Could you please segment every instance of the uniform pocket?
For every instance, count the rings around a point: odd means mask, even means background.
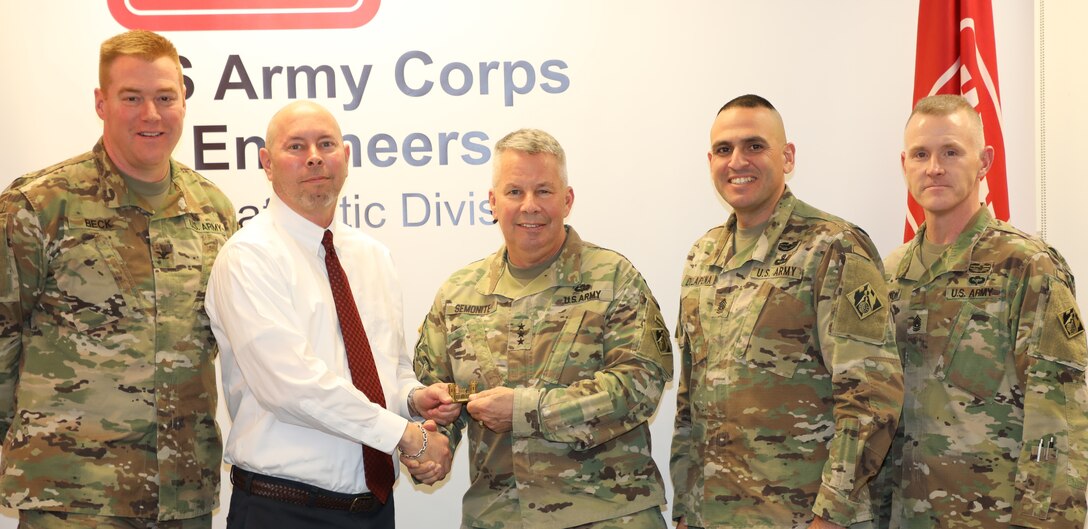
[[[504,385],[506,379],[504,375],[506,368],[505,362],[500,365],[496,364],[496,359],[489,348],[486,337],[487,326],[478,317],[458,317],[451,320],[447,337],[447,351],[450,357],[455,380],[462,381],[479,380],[477,388],[479,391]]]
[[[962,305],[952,327],[944,354],[935,376],[982,399],[991,399],[995,394],[1005,377],[1005,359],[1007,350],[1013,345],[1008,342],[1008,333],[1003,322],[993,315],[970,303]]]
[[[752,310],[759,313],[749,330],[742,335],[750,335],[745,354],[745,358],[750,367],[760,368],[786,378],[792,378],[801,362],[808,360],[807,348],[815,323],[815,318],[803,302],[784,290],[770,283],[764,283],[756,297],[757,301]]]
[[[134,285],[118,254],[107,237],[91,237],[76,245],[60,250],[51,273],[56,285],[56,295],[44,297],[41,303],[52,306],[59,319],[81,333],[94,335],[114,328],[119,320],[124,317],[129,304],[126,294],[130,296]]]
[[[583,378],[579,376],[580,367],[584,367],[584,359],[575,358],[571,355],[577,355],[576,344],[585,314],[584,310],[572,311],[558,317],[556,323],[560,323],[561,327],[555,337],[555,342],[542,367],[539,378],[542,383],[567,385]],[[593,339],[589,335],[582,340]]]
[[[680,300],[680,313],[675,334],[679,351],[690,350],[693,365],[706,361],[707,353],[703,333],[703,326],[701,320],[700,292],[702,289],[696,288],[694,289],[685,289]]]
[[[832,440],[829,452],[829,464],[825,465],[823,472],[822,480],[835,489],[849,491],[853,490],[857,472],[856,466],[860,455],[864,450],[864,444],[860,437],[860,421],[854,417],[840,420],[837,434]]]
[[[1049,515],[1055,482],[1058,477],[1059,448],[1066,445],[1064,435],[1058,435],[1029,440],[1022,448],[1017,465],[1016,487],[1018,491],[1017,497],[1020,498],[1014,510],[1019,514],[1039,519],[1047,519]],[[1083,495],[1083,487],[1077,491]]]

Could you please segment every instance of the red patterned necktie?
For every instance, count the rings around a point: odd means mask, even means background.
[[[353,384],[367,396],[370,401],[385,407],[385,398],[376,369],[371,349],[351,290],[345,273],[337,257],[333,244],[331,231],[325,230],[322,242],[325,251],[325,262],[350,369]],[[391,457],[387,454],[363,444],[363,458],[366,483],[371,492],[384,504],[393,487],[394,477]]]

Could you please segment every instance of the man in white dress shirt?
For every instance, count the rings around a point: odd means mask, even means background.
[[[225,449],[225,460],[232,465],[233,490],[227,528],[310,527],[394,528],[392,485],[396,467],[391,455],[397,449],[416,480],[431,484],[445,476],[452,460],[447,439],[435,430],[434,421],[414,422],[409,418],[428,418],[446,424],[461,412],[440,383],[426,388],[415,379],[403,332],[401,293],[388,249],[362,232],[333,221],[336,201],[348,173],[350,150],[334,117],[320,105],[303,101],[284,106],[272,119],[259,157],[275,192],[266,211],[252,220],[222,248],[210,276],[206,306],[221,353],[224,390],[233,424]],[[356,340],[342,315],[346,304],[358,310],[350,310],[374,360],[368,376],[359,384],[361,369],[351,356]],[[335,277],[344,277],[353,303],[334,298]],[[375,377],[381,383],[372,394],[363,390]],[[379,459],[364,459],[364,445]],[[327,264],[329,253],[340,265]]]

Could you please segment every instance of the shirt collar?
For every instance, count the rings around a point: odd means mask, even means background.
[[[325,256],[321,242],[326,229],[333,232],[334,247],[340,247],[338,224],[335,220],[327,228],[319,226],[294,211],[273,192],[270,198],[266,214],[270,214],[275,224],[283,230],[303,248],[311,250],[321,257]]]

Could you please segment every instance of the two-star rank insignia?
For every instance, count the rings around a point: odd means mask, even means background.
[[[1084,328],[1083,324],[1074,306],[1059,315],[1061,325],[1067,337],[1071,339],[1079,335],[1084,332]]]
[[[849,294],[851,303],[860,320],[864,319],[876,312],[884,306],[874,290],[868,281]]]

